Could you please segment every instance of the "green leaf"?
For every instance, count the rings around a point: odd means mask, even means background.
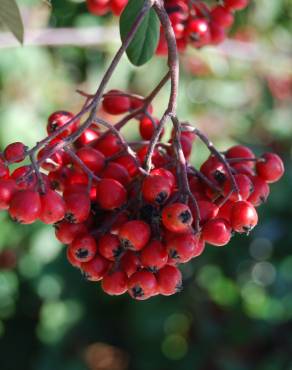
[[[129,59],[135,66],[141,66],[151,59],[156,50],[158,44],[159,38],[160,24],[157,16],[154,10],[150,9],[140,25],[132,41],[128,47],[126,52]],[[130,0],[123,12],[120,18],[120,31],[122,42],[126,38],[137,16],[141,10],[146,0]]]
[[[4,25],[10,30],[20,43],[23,43],[24,31],[23,23],[22,20],[18,6],[15,0],[0,0],[0,23]]]

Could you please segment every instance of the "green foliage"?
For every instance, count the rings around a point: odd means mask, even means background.
[[[154,54],[159,40],[159,21],[157,15],[152,8],[146,15],[139,27],[137,32],[127,49],[127,55],[130,61],[136,66],[140,66],[148,62]],[[124,40],[130,31],[133,25],[133,22],[143,7],[145,0],[130,0],[120,18],[120,29],[121,39]]]

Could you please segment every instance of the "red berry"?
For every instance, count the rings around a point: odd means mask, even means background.
[[[87,220],[88,216],[89,216],[91,204],[89,195],[87,193],[81,192],[73,192],[68,194],[64,194],[64,199],[66,206],[66,220],[73,223],[81,223]]]
[[[93,259],[96,254],[97,250],[97,246],[95,240],[92,236],[88,234],[83,234],[85,235],[77,236],[74,240],[68,247],[71,251],[74,254],[75,258],[81,262],[87,262]]]
[[[52,224],[56,223],[60,221],[64,218],[65,214],[65,207],[66,207],[65,203],[63,199],[58,193],[53,190],[48,189],[45,194],[41,194],[41,210],[40,215],[39,217],[42,222],[46,224]]]
[[[129,97],[123,94],[121,91],[117,90],[112,90],[105,94],[104,96],[102,104],[103,105],[103,109],[108,113],[113,115],[117,115],[125,113],[129,111],[131,106],[131,102]]]
[[[126,5],[127,5],[128,1],[129,0],[112,0],[111,5],[111,9],[113,13],[114,14],[118,16],[120,15]]]
[[[210,22],[210,36],[211,40],[210,41],[212,45],[217,45],[224,41],[225,37],[226,37],[224,28],[216,23],[217,22]]]
[[[228,200],[225,204],[220,207],[219,210],[217,217],[217,218],[222,219],[222,218],[230,222],[231,216],[231,210],[233,206],[234,202],[229,200]]]
[[[124,294],[127,290],[128,289],[127,282],[128,279],[126,274],[124,273],[126,272],[121,271],[117,270],[119,271],[110,272],[105,275],[101,283],[102,288],[104,292],[110,295],[120,295]]]
[[[93,282],[99,281],[104,277],[108,270],[110,266],[110,262],[101,256],[97,255],[92,259],[88,262],[82,263],[80,267],[86,279],[90,281],[95,281]]]
[[[153,176],[161,176],[168,180],[171,190],[175,190],[174,189],[176,185],[176,181],[175,177],[172,172],[169,171],[164,168],[155,168],[149,173]]]
[[[210,35],[209,22],[202,18],[194,18],[196,19],[191,19],[187,26],[186,30],[187,30],[186,34],[190,39],[192,43],[195,47],[201,47],[209,43],[210,41]]]
[[[225,167],[223,163],[218,159],[214,156],[210,156],[202,165],[200,169],[200,170],[204,175],[208,177],[208,179],[214,182],[218,185],[220,186],[221,185],[225,182],[228,175]]]
[[[121,266],[122,270],[126,273],[128,277],[132,276],[141,266],[141,263],[139,258],[136,252],[130,251],[128,251],[122,256],[121,261]]]
[[[124,186],[126,186],[130,181],[130,177],[128,172],[125,167],[119,164],[114,162],[111,162],[107,164],[107,165],[100,175],[103,178],[108,178],[113,179],[119,182]]]
[[[115,235],[108,233],[102,236],[98,241],[98,250],[101,255],[105,258],[111,261],[115,261],[121,254],[123,251],[119,238]]]
[[[0,159],[0,179],[8,179],[9,175],[9,169]]]
[[[143,267],[153,272],[154,272],[165,266],[168,260],[168,254],[165,247],[160,241],[155,240],[151,242],[141,251],[141,255],[140,257]]]
[[[11,175],[11,178],[15,180],[17,187],[17,188],[25,190],[26,189],[33,189],[37,184],[37,180],[36,176],[33,172],[28,176],[25,175],[31,171],[31,170],[30,166],[22,166],[16,169],[15,169]],[[20,181],[23,177],[24,179]]]
[[[122,184],[117,181],[113,179],[101,179],[97,184],[97,192],[96,199],[99,204],[103,209],[108,210],[112,210],[120,207],[126,203],[127,197],[127,193],[125,189]]]
[[[253,205],[250,203],[246,201],[241,201],[234,203],[234,204],[231,211],[231,225],[234,231],[241,233],[247,233],[251,231],[256,225],[258,222],[258,216],[256,211]]]
[[[134,298],[138,300],[143,300],[147,299],[156,294],[157,294],[157,288],[158,290],[156,278],[153,273],[150,272],[145,270],[143,270],[135,273],[129,278],[128,283],[128,291],[130,295]]]
[[[68,247],[66,251],[66,254],[68,262],[74,267],[79,268],[81,267],[81,262],[78,260],[77,260],[75,255],[73,251]]]
[[[50,135],[54,133],[57,130],[65,125],[70,121],[73,119],[74,115],[73,113],[65,111],[56,111],[49,116],[48,120],[47,129],[47,133]],[[79,123],[78,119],[77,121],[73,122],[66,127],[63,132],[58,135],[58,138],[63,138],[68,136],[75,131]]]
[[[243,9],[247,7],[249,3],[249,0],[224,0],[224,6],[226,9],[233,10],[239,10]]]
[[[172,232],[179,233],[184,233],[190,230],[193,220],[192,214],[190,208],[186,205],[182,203],[174,203],[164,207],[162,211],[162,222],[165,228]]]
[[[126,223],[120,227],[118,235],[123,245],[127,248],[134,250],[141,250],[149,241],[151,234],[151,230],[149,225],[143,221],[138,220],[134,220]]]
[[[152,175],[148,175],[144,180],[142,186],[142,194],[145,200],[150,203],[157,204],[161,205],[161,204],[165,203],[171,194],[171,188],[169,180],[167,178],[160,176]]]
[[[175,266],[167,265],[165,266],[159,270],[156,276],[158,285],[158,289],[159,293],[165,296],[173,295],[174,294],[181,291],[182,289],[182,277],[181,273],[177,267]]]
[[[27,148],[23,143],[19,142],[15,142],[7,146],[4,151],[4,156],[7,161],[12,163],[16,163],[20,162],[24,160],[26,154]]]
[[[262,178],[265,181],[269,183],[273,183],[278,181],[283,176],[284,172],[284,166],[283,162],[280,157],[276,154],[272,153],[265,153],[261,158],[256,164],[256,169],[258,176]]]
[[[202,232],[202,237],[204,241],[212,245],[218,246],[222,246],[227,244],[230,240],[231,236],[231,227],[229,223],[224,219],[222,219],[216,218],[218,219],[213,219],[208,221],[203,227]]]
[[[87,145],[93,142],[99,138],[100,134],[96,130],[92,128],[88,128],[81,134],[75,143],[76,146],[78,147],[82,147]]]
[[[31,224],[35,222],[39,218],[41,210],[41,203],[39,193],[35,191],[29,190],[20,190],[15,193],[12,197],[10,202],[9,213],[12,219],[20,223],[25,224]]]
[[[227,159],[236,159],[240,158],[243,159],[251,159],[251,161],[244,161],[244,164],[248,165],[248,166],[253,168],[254,167],[254,163],[253,159],[255,159],[255,156],[252,150],[245,146],[241,145],[237,145],[228,149],[225,155]]]
[[[234,191],[230,196],[229,199],[233,201],[236,201],[240,199],[242,200],[246,200],[252,192],[253,190],[253,186],[252,182],[249,177],[243,174],[238,174],[233,176],[236,182],[239,191],[238,193]],[[224,184],[223,189],[224,196],[226,196],[231,193],[230,192],[232,188],[232,184],[231,179],[227,179]]]
[[[137,164],[131,156],[127,155],[122,155],[124,156],[120,156],[117,160],[116,158],[115,163],[117,163],[123,166],[128,172],[131,177],[135,176],[136,175],[138,171]]]
[[[107,134],[102,138],[97,140],[96,144],[94,146],[95,148],[107,157],[109,157],[115,154],[121,150],[122,148],[118,138],[115,135],[111,134]]]
[[[87,229],[86,225],[82,223],[78,224],[74,224],[70,223],[67,221],[63,221],[55,225],[55,234],[57,238],[61,243],[66,244],[70,244],[74,241],[73,240],[82,235],[87,233]]]
[[[65,153],[61,151],[57,151],[48,157],[49,152],[52,150],[52,145],[47,145],[49,146],[45,147],[38,152],[37,157],[38,161],[41,161],[41,167],[47,171],[51,172],[59,170],[65,163],[64,162],[64,155]]]
[[[89,147],[85,147],[80,149],[75,154],[81,159],[85,166],[89,168],[90,170],[96,174],[97,174],[104,168],[105,162],[105,158],[103,154],[97,150],[93,148]],[[81,169],[82,171],[82,169],[76,162],[76,167]]]
[[[251,180],[253,184],[253,191],[247,200],[255,206],[259,206],[266,201],[269,195],[270,191],[269,185],[261,178],[257,176],[255,176],[251,178]]]
[[[233,14],[227,9],[222,6],[215,6],[211,11],[211,17],[212,21],[225,28],[228,28],[233,24],[234,20]]]
[[[216,217],[218,213],[219,209],[217,205],[209,201],[205,200],[198,200],[198,205],[200,213],[200,223],[202,224],[206,223],[209,219],[212,219]],[[194,211],[194,207],[191,207],[194,220],[196,217],[196,212]]]
[[[139,129],[141,137],[145,140],[150,140],[152,137],[159,123],[159,120],[155,118],[150,119],[149,117],[145,116],[140,120]]]
[[[178,235],[174,236],[169,239],[166,244],[166,248],[168,252],[169,260],[168,258],[168,263],[173,264],[185,263],[189,261],[193,256],[195,252],[198,242],[198,237],[194,235],[189,233],[190,234],[186,234]]]
[[[10,202],[16,190],[16,185],[14,180],[10,179],[0,179],[0,210],[7,210],[9,207]]]

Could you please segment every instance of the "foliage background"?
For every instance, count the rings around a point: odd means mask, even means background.
[[[64,248],[55,241],[53,229],[39,224],[25,227],[13,224],[4,212],[0,214],[0,370],[124,370],[174,369],[187,370],[292,370],[292,252],[292,171],[291,167],[292,117],[291,0],[255,0],[248,10],[238,15],[233,32],[235,39],[217,49],[207,48],[200,51],[188,50],[182,61],[179,113],[205,131],[221,150],[237,142],[250,145],[258,153],[274,149],[285,158],[287,172],[282,181],[273,186],[269,202],[260,209],[261,224],[247,237],[234,237],[229,246],[221,249],[208,247],[203,256],[184,267],[185,289],[181,294],[169,298],[157,297],[145,302],[134,302],[126,296],[115,298],[104,295],[98,284],[86,283],[66,261]],[[30,145],[45,135],[46,117],[55,109],[67,109],[77,112],[83,102],[74,91],[76,87],[93,92],[107,64],[118,46],[118,42],[105,43],[101,41],[98,47],[71,46],[65,47],[30,47],[0,48],[0,148],[12,141],[21,140]],[[45,2],[37,0],[21,0],[20,4],[25,19],[26,29],[72,27],[106,27],[104,32],[117,21],[108,16],[101,19],[88,14],[83,1],[52,0],[52,11]],[[109,87],[128,89],[136,93],[147,94],[162,75],[165,68],[165,60],[157,57],[140,69],[132,68],[124,58]],[[193,153],[193,162],[199,164],[208,153],[198,144]],[[156,101],[157,114],[162,112],[167,101],[167,87]],[[137,128],[134,121],[125,133],[130,137],[137,138]]]

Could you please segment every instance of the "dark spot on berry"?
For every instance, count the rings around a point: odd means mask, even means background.
[[[136,298],[141,297],[145,296],[144,295],[143,289],[139,286],[136,286],[132,288],[132,292],[134,297]]]
[[[160,216],[159,210],[154,206],[150,205],[146,205],[140,209],[140,218],[146,222],[150,224],[155,220],[158,220],[159,222]]]
[[[133,246],[130,241],[126,239],[122,239],[121,242],[122,248],[125,249],[130,249],[134,250]]]
[[[88,257],[89,253],[87,249],[83,248],[78,248],[80,249],[76,250],[75,254],[78,259],[83,259]]]
[[[179,218],[183,224],[184,224],[188,223],[191,219],[192,217],[191,213],[187,210],[183,212],[179,215]]]
[[[222,172],[218,170],[217,169],[214,173],[214,175],[213,175],[215,180],[220,184],[223,184],[226,180],[226,175]]]
[[[180,258],[179,255],[176,250],[172,249],[170,249],[169,252],[169,257],[173,259],[178,259]]]
[[[155,197],[155,202],[160,205],[164,203],[167,199],[168,198],[168,194],[165,192],[161,192],[161,194],[160,192],[156,198]]]
[[[113,255],[115,259],[119,258],[122,254],[124,252],[124,248],[120,245],[118,248],[113,251]]]
[[[77,220],[76,219],[74,215],[75,214],[69,213],[68,212],[65,216],[65,220],[69,222],[70,223],[76,223]]]

